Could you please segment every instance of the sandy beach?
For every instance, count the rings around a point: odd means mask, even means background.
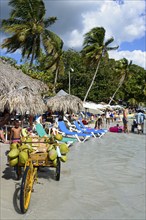
[[[92,138],[84,143],[77,143],[70,147],[70,151],[68,155],[68,161],[61,164],[61,178],[58,182],[54,180],[54,169],[43,168],[38,173],[38,179],[39,183],[35,183],[28,212],[25,214],[21,214],[19,208],[19,199],[20,185],[21,181],[16,181],[14,171],[7,164],[7,158],[4,153],[9,149],[9,145],[1,144],[0,142],[0,169],[1,175],[0,210],[0,219],[12,219],[19,220],[24,219],[55,220],[85,220],[89,219],[110,220],[142,220],[146,219],[146,186],[145,182],[146,178],[145,174],[146,162],[146,131],[145,129],[144,134],[140,135],[132,133],[127,134],[121,133],[111,133],[109,132],[100,139],[96,138]]]

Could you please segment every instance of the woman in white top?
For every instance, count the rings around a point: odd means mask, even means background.
[[[110,112],[107,110],[105,114],[106,122],[107,127],[109,124],[110,126]]]

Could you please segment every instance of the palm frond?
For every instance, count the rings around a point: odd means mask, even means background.
[[[112,37],[108,39],[104,44],[106,47],[114,41],[114,38]]]
[[[106,47],[106,51],[108,51],[115,50],[119,48],[119,46],[115,46],[113,47]]]
[[[44,23],[45,27],[46,28],[52,25],[53,24],[57,21],[57,17],[50,17],[46,19],[44,19]]]

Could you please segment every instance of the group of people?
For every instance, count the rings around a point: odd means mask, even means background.
[[[133,120],[133,124],[131,126],[131,130],[133,133],[135,128],[136,128],[139,134],[140,132],[143,133],[144,131],[144,125],[145,115],[143,111],[144,110],[137,110],[137,112],[135,114],[135,119]],[[113,113],[112,116],[110,111],[106,111],[105,114],[104,118],[101,116],[100,116],[96,119],[94,128],[97,129],[101,129],[103,126],[103,121],[105,120],[106,127],[109,129],[110,129],[111,122],[117,121],[115,119],[111,120],[111,118],[114,118]],[[121,121],[123,124],[123,132],[125,133],[129,133],[129,126],[128,119],[129,111],[128,107],[125,107],[122,111],[121,117],[122,121]],[[119,124],[115,125],[118,127],[119,127]],[[121,126],[120,127],[121,129]]]
[[[139,109],[139,111],[138,109],[135,115],[135,119],[133,120],[133,124],[131,126],[131,130],[133,133],[136,127],[138,134],[141,133],[145,132],[144,131],[144,125],[145,115],[143,110]],[[129,132],[128,125],[128,108],[125,108],[123,111],[123,120],[124,132],[127,133]]]
[[[137,130],[139,135],[140,131],[142,134],[144,131],[144,124],[145,116],[143,111],[142,110],[138,110],[136,115],[135,116],[135,120],[134,118],[132,126],[131,130],[133,133],[136,127]]]
[[[8,120],[10,120],[9,116],[7,111],[5,112],[4,113],[2,122],[0,119],[0,138],[3,143],[8,143],[18,141],[20,140],[21,134],[22,129],[20,124],[18,120],[15,120],[14,126],[11,128],[10,137],[10,141],[6,141],[5,136],[3,128],[6,123],[7,125]],[[133,123],[131,126],[131,131],[134,132],[135,128],[137,129],[138,133],[143,133],[144,131],[144,124],[145,116],[143,111],[139,109],[135,115],[135,120],[134,118]],[[112,116],[113,119],[113,115],[111,116],[111,113],[108,111],[106,111],[104,117],[102,117],[102,115],[97,117],[94,128],[97,129],[102,129],[104,120],[105,120],[106,127],[110,125],[111,118]],[[123,128],[123,132],[125,133],[129,133],[128,116],[129,113],[128,108],[124,108],[123,111],[122,116]],[[42,115],[37,115],[36,117],[31,120],[30,125],[31,130],[33,128],[31,127],[33,123],[39,123],[43,124],[44,117],[43,119]],[[71,115],[70,117],[69,115],[69,121],[76,120],[75,115]],[[49,119],[50,121],[50,116]],[[119,128],[119,123],[118,126]],[[59,118],[58,119],[59,121]]]

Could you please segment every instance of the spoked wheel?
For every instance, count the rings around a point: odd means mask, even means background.
[[[34,179],[34,175],[33,171],[34,169],[29,166],[27,166],[24,172],[21,184],[20,197],[20,208],[22,213],[25,213],[28,209],[30,203],[31,195],[33,187]]]
[[[56,181],[59,181],[60,180],[60,176],[61,164],[60,159],[61,158],[57,157],[57,161],[56,172]]]

